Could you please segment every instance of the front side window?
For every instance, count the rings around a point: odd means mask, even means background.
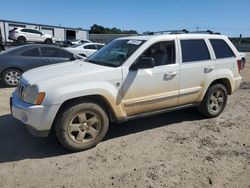
[[[41,32],[36,30],[32,30],[33,33],[36,34],[43,34]]]
[[[190,40],[181,40],[182,59],[182,63],[195,61],[210,60],[211,59],[210,56],[207,46],[204,40],[202,39],[194,39]]]
[[[154,58],[155,64],[157,66],[165,65],[170,64],[174,64],[175,62],[175,42],[173,41],[166,41],[164,42],[160,42],[155,44],[145,51],[141,56]]]
[[[71,58],[72,56],[72,54],[66,51],[60,49],[49,47],[42,47],[41,50],[42,56],[45,57],[60,58]]]
[[[29,50],[23,53],[22,56],[35,57],[40,57],[40,53],[38,48],[34,48],[34,49]]]
[[[220,39],[210,39],[211,44],[213,48],[217,59],[224,58],[235,57],[235,55],[232,50],[224,40]]]
[[[130,39],[132,40],[127,39],[124,39],[120,40],[115,40],[110,43],[99,50],[94,54],[87,59],[86,61],[101,65],[114,67],[118,67],[122,65],[141,45],[146,41],[142,40],[138,40]]]
[[[96,46],[98,51],[100,49],[105,45],[98,45],[98,43]]]

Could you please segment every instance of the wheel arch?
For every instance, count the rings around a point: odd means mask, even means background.
[[[48,40],[52,43],[53,42],[52,38],[46,38],[44,41],[45,44],[47,40],[48,42]]]
[[[18,39],[23,37],[23,39],[24,37],[26,41],[28,39],[23,35],[19,35],[16,40],[18,40]]]
[[[221,78],[214,80],[209,86],[208,88],[212,86],[213,85],[217,84],[221,84],[226,88],[228,96],[229,95],[233,94],[232,93],[232,85],[229,79],[227,78]]]
[[[13,67],[15,66],[11,67],[10,67],[3,69],[1,73],[0,74],[1,78],[2,77],[4,72],[7,70],[12,69],[16,69],[22,72],[23,74],[24,70],[23,70],[19,67]]]
[[[104,110],[107,114],[107,117],[108,115],[110,121],[116,121],[117,119],[116,115],[112,107],[106,98],[101,95],[88,95],[86,96],[78,97],[69,99],[63,102],[58,111],[55,117],[54,121],[64,108],[65,108],[73,104],[78,104],[84,102],[91,102],[100,105]]]

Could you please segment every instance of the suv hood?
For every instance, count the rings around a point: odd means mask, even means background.
[[[47,83],[59,80],[62,82],[67,81],[74,80],[75,83],[78,80],[82,80],[83,77],[87,78],[88,77],[98,74],[100,78],[100,75],[104,75],[105,77],[105,74],[100,74],[101,71],[102,72],[106,72],[111,71],[115,68],[103,66],[90,63],[79,60],[74,60],[74,61],[57,64],[36,68],[26,72],[22,75],[21,82],[26,85],[27,84],[42,84],[46,82],[46,85]]]

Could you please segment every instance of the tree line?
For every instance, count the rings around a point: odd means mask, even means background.
[[[137,34],[139,33],[135,30],[122,30],[118,28],[114,27],[112,28],[104,27],[100,25],[95,24],[90,28],[90,32],[88,33],[93,34]]]

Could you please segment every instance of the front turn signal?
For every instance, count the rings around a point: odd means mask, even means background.
[[[36,101],[36,105],[40,105],[43,101],[45,97],[45,92],[40,92],[37,97]]]

